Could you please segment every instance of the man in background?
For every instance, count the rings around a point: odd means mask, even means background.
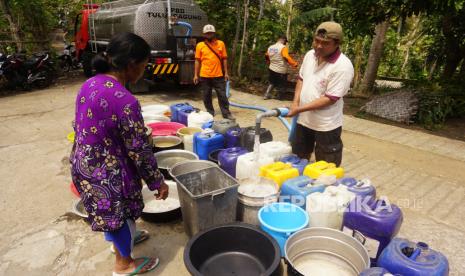
[[[289,54],[287,44],[287,37],[283,35],[279,36],[279,37],[277,42],[269,47],[265,55],[266,59],[269,64],[269,85],[265,93],[264,98],[266,100],[272,98],[282,99],[284,97],[286,89],[288,70],[288,64],[293,67],[297,69],[298,64]],[[272,94],[271,96],[273,88],[277,88],[278,91],[277,96],[273,97]]]
[[[229,79],[226,47],[223,41],[217,39],[215,27],[212,25],[205,25],[203,28],[203,32],[205,39],[204,41],[197,44],[195,58],[195,70],[193,82],[196,84],[200,83],[204,105],[207,111],[214,116],[215,112],[212,102],[212,88],[216,91],[219,105],[223,118],[234,119],[229,109],[229,102],[226,93],[226,83]]]

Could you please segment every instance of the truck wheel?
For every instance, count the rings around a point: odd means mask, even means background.
[[[92,63],[93,55],[91,52],[87,51],[84,51],[82,55],[82,62],[84,74],[88,78],[93,76],[94,74],[92,68]]]

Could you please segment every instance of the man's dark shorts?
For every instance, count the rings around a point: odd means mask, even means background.
[[[323,160],[329,162],[334,163],[338,166],[340,166],[342,159],[342,154],[343,144],[341,138],[342,127],[339,127],[333,130],[324,132],[310,129],[299,124],[296,125],[294,140],[292,142],[292,152],[302,158],[309,159],[315,149],[315,157],[317,162]]]
[[[283,74],[275,72],[269,69],[269,82],[276,87],[286,87],[287,83],[287,74]]]

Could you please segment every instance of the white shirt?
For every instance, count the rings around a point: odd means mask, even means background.
[[[308,111],[300,113],[297,122],[302,125],[313,130],[320,131],[330,131],[342,126],[343,116],[343,101],[342,97],[347,94],[354,75],[354,70],[351,61],[343,54],[338,50],[333,55],[329,57],[329,60],[318,65],[318,59],[315,55],[315,50],[310,50],[305,56],[299,74],[303,82],[300,98],[300,106],[307,104],[325,95],[337,101],[333,104],[317,110]]]
[[[269,47],[267,51],[270,60],[270,64],[269,69],[275,72],[282,74],[286,74],[288,70],[288,67],[287,62],[282,55],[282,51],[284,47],[287,47],[285,45],[279,42],[277,42],[277,43]]]

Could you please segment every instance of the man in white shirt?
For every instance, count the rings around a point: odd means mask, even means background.
[[[354,71],[351,61],[341,52],[340,47],[343,37],[342,27],[337,22],[324,22],[318,26],[314,35],[312,49],[306,54],[300,69],[299,78],[296,85],[294,98],[288,117],[299,115],[293,138],[291,142],[293,152],[302,158],[309,158],[314,150],[316,162],[322,160],[335,163],[338,167],[342,160],[342,152],[343,144],[341,138],[343,114],[343,96],[347,94],[354,75]]]
[[[265,100],[273,98],[272,97],[271,93],[274,87],[278,89],[278,95],[274,98],[281,99],[284,97],[286,89],[288,72],[288,64],[293,67],[297,69],[298,64],[289,54],[287,45],[288,41],[286,35],[280,35],[277,42],[269,47],[265,55],[266,60],[269,65],[269,85],[265,93],[264,98]]]

